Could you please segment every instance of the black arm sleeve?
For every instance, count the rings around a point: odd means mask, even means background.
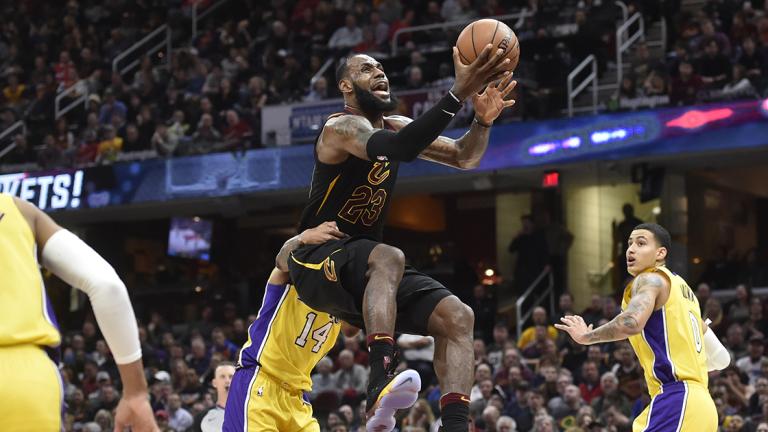
[[[429,110],[397,132],[382,130],[375,132],[368,140],[366,146],[367,154],[372,161],[380,160],[384,157],[391,160],[406,161],[412,161],[426,148],[432,143],[447,126],[461,107],[461,103],[456,100],[451,94],[447,94]]]

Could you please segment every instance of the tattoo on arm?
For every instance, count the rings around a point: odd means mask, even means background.
[[[277,268],[284,272],[288,272],[288,260],[291,253],[296,249],[301,246],[301,243],[298,235],[285,242],[283,246],[277,255],[275,263]]]
[[[374,128],[366,118],[355,115],[346,115],[330,119],[325,126],[343,139],[339,140],[333,140],[330,142],[338,142],[346,151],[364,159],[368,159],[366,147],[369,138],[380,129]]]
[[[429,160],[461,169],[470,169],[478,166],[487,148],[490,134],[490,128],[482,127],[473,122],[470,130],[461,137],[455,140],[447,137],[441,136],[437,139],[420,154],[421,158]]]
[[[587,337],[590,343],[610,342],[623,339],[641,332],[654,309],[656,300],[661,291],[665,286],[665,280],[658,275],[651,273],[639,275],[632,288],[632,297],[625,310],[608,323],[588,333]]]

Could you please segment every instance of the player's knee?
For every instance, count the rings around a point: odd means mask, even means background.
[[[433,336],[443,336],[453,339],[472,338],[475,318],[473,310],[453,295],[444,299],[435,310],[430,320],[430,328],[434,331]]]
[[[374,248],[369,257],[369,268],[376,269],[386,269],[400,272],[401,275],[404,270],[405,264],[405,254],[398,248],[387,245],[381,244]]]

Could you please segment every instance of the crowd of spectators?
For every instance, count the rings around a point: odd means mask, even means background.
[[[277,0],[270,2],[232,0],[199,24],[199,32],[192,36],[190,20],[191,1],[166,2],[146,0],[140,2],[71,0],[58,3],[5,5],[0,23],[0,70],[1,77],[0,131],[23,119],[27,128],[10,136],[17,146],[2,159],[3,164],[35,163],[42,168],[85,166],[129,158],[161,157],[243,149],[261,146],[261,109],[266,105],[320,100],[339,95],[333,84],[332,67],[312,80],[325,61],[353,53],[369,53],[383,59],[395,90],[421,88],[449,83],[452,75],[448,46],[459,28],[401,35],[396,41],[402,48],[398,58],[389,56],[390,42],[398,30],[409,26],[472,19],[526,9],[531,13],[516,31],[523,47],[523,59],[518,70],[517,118],[540,118],[558,115],[563,106],[565,74],[586,55],[596,53],[602,74],[611,56],[618,9],[609,2],[462,0],[426,0],[411,2],[396,0]],[[697,14],[673,18],[680,5],[673,2],[660,12],[652,2],[628,2],[630,13],[640,10],[649,22],[665,16],[671,29],[669,54],[654,57],[646,43],[637,44],[631,66],[609,108],[635,108],[648,102],[677,105],[766,94],[768,68],[768,6],[738,1],[712,2]],[[113,72],[112,61],[139,39],[166,22],[172,31],[173,50],[169,60],[163,51],[138,59],[138,67],[125,73]],[[54,100],[65,90],[70,95],[61,100],[61,107],[86,94],[88,101],[57,117]],[[200,11],[213,2],[201,2]]]
[[[711,1],[702,9],[693,14],[682,14],[672,28],[675,32],[670,35],[671,49],[661,58],[653,56],[647,43],[640,43],[635,47],[629,70],[624,74],[613,108],[628,109],[653,105],[666,105],[679,106],[718,101],[764,97],[768,94],[768,2],[729,1],[725,2]]]
[[[496,311],[493,286],[477,285],[470,303],[477,317],[474,342],[475,366],[470,408],[473,432],[554,431],[631,431],[632,420],[650,403],[641,367],[627,341],[588,346],[578,345],[551,325],[560,315],[578,313],[590,324],[601,325],[617,314],[619,305],[613,296],[593,295],[587,308],[576,311],[571,293],[561,294],[554,317],[540,306],[533,311],[531,326],[522,329],[518,339],[515,328]],[[195,421],[218,401],[212,382],[217,365],[236,361],[239,349],[247,339],[247,328],[256,314],[239,314],[235,303],[221,303],[219,307],[197,306],[196,319],[173,322],[158,312],[151,312],[140,322],[139,331],[152,406],[162,431],[198,430]],[[753,296],[746,285],[737,285],[734,298],[723,301],[703,282],[696,290],[704,319],[712,320],[710,326],[731,352],[732,364],[724,371],[710,373],[709,387],[718,411],[722,431],[735,432],[763,431],[768,425],[768,359],[765,352],[765,336],[768,332],[767,299]],[[114,410],[119,399],[119,377],[113,358],[92,319],[86,318],[78,330],[64,332],[61,367],[66,405],[66,430],[95,432],[112,430]],[[329,356],[320,361],[313,372],[311,397],[314,412],[325,432],[364,431],[368,355],[362,334],[352,337],[340,336]],[[430,337],[399,334],[400,368],[410,367],[418,371],[423,380],[421,399],[398,417],[398,431],[433,432],[438,426],[440,389],[431,364],[435,341]]]

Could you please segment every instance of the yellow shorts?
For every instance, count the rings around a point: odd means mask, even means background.
[[[653,397],[650,404],[635,420],[633,424],[633,432],[674,432],[679,431],[710,432],[716,432],[718,428],[718,417],[715,405],[707,389],[700,384],[687,381],[681,381],[663,385],[662,392]]]
[[[244,368],[236,371],[231,384],[228,397],[223,428],[224,432],[244,431],[251,432],[320,432],[319,424],[313,416],[312,406],[303,392],[287,388],[274,378],[256,368]]]
[[[33,345],[22,345],[18,346],[0,346],[0,420],[0,429],[21,432],[60,432],[62,428],[62,386],[58,368],[41,348]]]

